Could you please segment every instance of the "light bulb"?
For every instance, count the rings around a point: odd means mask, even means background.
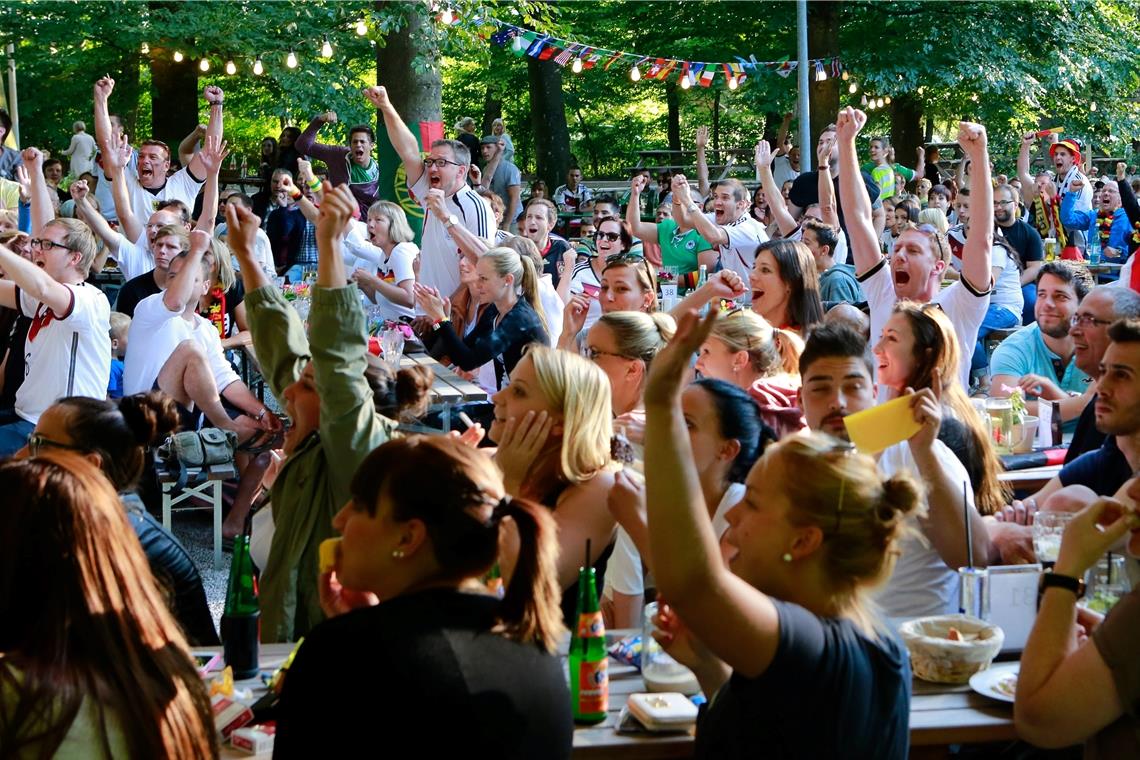
[[[184,57],[181,51],[176,50],[173,55],[173,60],[176,62],[183,62]]]
[[[290,50],[286,60],[287,68],[293,69],[297,67],[298,63],[296,56],[293,50]]]
[[[639,81],[641,77],[641,74],[638,66],[635,65],[631,70],[629,75],[631,80],[635,82]]]
[[[143,42],[140,51],[142,55],[148,55],[150,52],[149,45],[145,42]]]
[[[917,92],[920,96],[924,94],[924,87],[920,86],[917,90]]]
[[[844,70],[842,73],[842,78],[845,82],[849,79],[849,75],[848,71]]]
[[[680,87],[685,90],[689,89],[691,86],[691,81],[689,75],[684,75],[681,80]]]
[[[572,64],[572,69],[573,73],[580,73],[583,69],[583,63],[581,58],[575,58]]]
[[[448,10],[444,10],[440,17],[441,23],[445,25],[451,25],[454,19],[454,16],[451,10],[447,9]]]
[[[253,68],[253,73],[258,76],[262,75],[264,71],[263,65],[259,56],[255,61]]]
[[[848,90],[851,95],[852,94],[856,93],[858,89],[858,87],[856,83],[853,82],[849,85]]]
[[[731,90],[736,90],[739,86],[737,76],[731,76],[728,80],[728,88]]]
[[[355,30],[358,36],[365,36],[368,30],[364,20],[362,19],[358,21]]]
[[[864,94],[861,99],[861,105],[865,107],[869,106],[868,105],[868,100],[866,94]]]
[[[236,74],[237,69],[235,64],[232,60],[228,61],[225,68],[227,75],[232,75]]]
[[[884,98],[884,100],[885,104],[890,105],[892,101],[891,102],[891,97],[888,96]]]
[[[875,101],[873,98],[868,104],[866,109],[867,111],[871,111],[875,110]]]
[[[1090,105],[1090,111],[1094,112],[1097,110],[1097,106],[1096,102],[1091,102]]]
[[[201,59],[199,67],[202,72],[208,72],[210,67],[209,60],[205,58]]]
[[[884,99],[881,97],[876,100],[876,108],[882,108],[884,105]]]
[[[333,54],[333,50],[332,46],[327,37],[325,37],[321,48],[321,56],[324,58],[331,58]]]

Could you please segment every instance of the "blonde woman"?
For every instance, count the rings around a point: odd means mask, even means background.
[[[415,266],[419,251],[414,242],[414,234],[401,207],[389,201],[378,201],[369,208],[366,228],[370,244],[363,244],[350,234],[344,242],[344,251],[371,266],[356,266],[351,276],[371,303],[377,306],[383,319],[397,320],[403,317],[410,318],[414,316],[414,285],[416,281]]]
[[[216,238],[211,239],[209,254],[212,277],[209,290],[199,298],[198,312],[218,329],[223,348],[228,350],[250,344],[251,340],[244,303],[245,291],[243,285],[238,279],[232,263],[233,256],[227,244]]]
[[[710,334],[715,316],[701,321],[691,312],[682,317],[675,339],[657,357],[647,382],[647,502],[650,545],[659,592],[666,601],[657,617],[658,638],[670,653],[693,670],[706,694],[716,696],[697,722],[696,757],[744,757],[761,747],[794,747],[802,757],[907,757],[911,676],[907,652],[872,613],[866,600],[868,590],[889,576],[894,566],[897,541],[907,529],[908,517],[922,509],[918,487],[906,477],[881,478],[872,459],[823,434],[798,434],[772,446],[747,475],[745,499],[727,512],[727,567],[714,534],[681,407],[682,383],[690,356]],[[841,701],[820,697],[837,692],[845,695]]]
[[[582,564],[587,540],[591,542],[600,587],[616,523],[606,507],[606,499],[614,481],[611,455],[612,421],[610,386],[602,370],[579,355],[535,345],[521,359],[510,376],[510,384],[492,396],[495,415],[487,436],[498,445],[494,459],[503,472],[506,491],[513,496],[535,500],[551,509],[558,528],[559,547],[558,574],[563,594],[562,609],[567,621],[573,617],[576,600],[577,569]],[[519,550],[509,540],[503,550],[504,577],[509,577]]]
[[[724,380],[748,391],[760,408],[763,421],[774,429],[779,437],[806,427],[797,397],[800,387],[798,364],[804,343],[799,335],[789,330],[773,328],[763,317],[749,310],[740,309],[723,315],[716,321],[708,338],[700,347],[696,368],[702,376]]]
[[[641,399],[645,378],[652,359],[667,343],[677,328],[672,316],[658,311],[651,314],[630,311],[604,313],[586,334],[586,355],[602,369],[610,383],[613,414],[618,418],[641,411]]]
[[[418,303],[430,319],[448,357],[463,370],[471,371],[493,360],[497,388],[503,388],[528,345],[536,343],[546,345],[549,341],[538,290],[538,276],[534,263],[510,248],[491,248],[476,264],[476,293],[481,303],[489,304],[470,333],[461,338],[450,322],[450,304],[435,289],[417,284],[415,290]]]
[[[939,234],[944,236],[948,234],[949,226],[945,213],[941,208],[929,207],[920,211],[918,217],[918,225],[929,225],[937,230]]]

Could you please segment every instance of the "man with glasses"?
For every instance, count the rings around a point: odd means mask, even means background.
[[[296,150],[302,155],[323,161],[328,168],[330,182],[335,186],[347,184],[359,206],[361,218],[367,218],[368,209],[379,199],[379,166],[372,155],[375,144],[374,130],[366,124],[355,125],[349,129],[348,146],[323,144],[316,142],[316,135],[324,124],[336,124],[338,118],[336,112],[328,111],[315,117],[296,141]]]
[[[1118,183],[1112,179],[1097,180],[1095,185],[1098,208],[1082,210],[1078,203],[1085,180],[1078,178],[1069,183],[1069,191],[1062,196],[1060,217],[1064,227],[1085,230],[1087,241],[1092,242],[1094,235],[1099,238],[1105,260],[1120,264],[1135,246],[1133,239],[1134,229],[1123,208]]]
[[[925,225],[904,231],[899,237],[889,258],[880,253],[872,221],[871,202],[860,174],[854,141],[866,122],[866,114],[849,107],[840,112],[837,122],[839,157],[840,200],[843,208],[857,277],[870,307],[872,344],[877,342],[896,302],[905,299],[940,305],[954,325],[960,348],[959,376],[963,388],[969,388],[970,361],[980,328],[987,312],[992,281],[991,250],[993,235],[993,188],[991,183],[986,131],[981,125],[960,122],[958,141],[975,166],[973,222],[963,250],[961,279],[946,288],[941,287],[943,273],[950,261],[946,239],[932,227]]]
[[[1080,305],[1095,284],[1086,269],[1077,267],[1065,260],[1047,262],[1039,269],[1036,285],[1035,321],[1004,340],[994,351],[990,361],[991,396],[1007,396],[1006,387],[1020,387],[1028,400],[1027,409],[1030,414],[1038,415],[1037,399],[1060,402],[1066,432],[1072,432],[1091,392],[1091,379],[1077,364],[1070,328]]]
[[[474,263],[495,238],[496,226],[490,204],[466,183],[471,157],[465,145],[453,140],[435,140],[426,158],[421,156],[419,143],[392,104],[384,87],[369,87],[364,94],[382,115],[390,142],[403,163],[409,188],[414,198],[426,210],[421,245],[419,282],[444,294],[454,293],[460,285],[457,252],[465,255]]]
[[[967,563],[962,483],[969,482],[969,475],[960,461],[938,437],[941,421],[940,406],[932,390],[926,388],[911,396],[914,417],[923,427],[908,440],[889,447],[875,456],[880,473],[886,477],[906,471],[927,484],[927,515],[917,523],[924,537],[910,536],[901,543],[901,553],[889,582],[873,596],[886,615],[894,619],[957,612],[959,603],[957,569]],[[812,330],[798,364],[803,382],[797,398],[809,428],[848,441],[845,416],[872,408],[876,402],[872,355],[864,338],[847,326],[823,324]],[[965,495],[972,528],[975,566],[985,566],[995,554],[973,502],[973,489],[966,489]]]
[[[0,245],[0,267],[8,277],[0,282],[0,304],[33,319],[24,345],[25,377],[15,396],[15,420],[0,427],[0,458],[21,449],[43,411],[61,397],[79,395],[105,399],[110,375],[109,303],[100,291],[85,282],[96,253],[95,240],[85,223],[71,219],[52,219],[52,206],[41,168],[43,156],[35,147],[24,150],[23,159],[31,178],[31,206],[33,229],[30,261]]]
[[[112,78],[105,76],[96,81],[94,88],[95,133],[104,161],[104,171],[121,172],[127,184],[127,194],[132,212],[139,218],[148,218],[158,207],[159,202],[166,200],[180,200],[189,208],[193,208],[195,199],[203,185],[207,174],[207,167],[200,155],[196,153],[189,164],[168,177],[171,156],[169,146],[157,140],[144,140],[138,148],[137,173],[127,170],[107,158],[119,159],[126,139],[125,134],[116,141],[108,110],[108,103],[115,84]],[[202,93],[210,108],[210,117],[205,136],[220,142],[223,130],[223,91],[218,86],[208,85]]]
[[[1017,253],[1023,267],[1020,275],[1024,304],[1022,319],[1024,324],[1029,324],[1034,316],[1034,305],[1037,295],[1037,274],[1044,262],[1043,240],[1034,227],[1019,218],[1018,193],[1015,187],[1009,184],[997,185],[994,191],[994,218],[996,230]]]

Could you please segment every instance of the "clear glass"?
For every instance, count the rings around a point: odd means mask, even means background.
[[[988,600],[988,574],[985,568],[967,567],[958,568],[960,583],[960,612],[984,620],[989,617]]]
[[[1102,614],[1106,613],[1126,594],[1132,589],[1125,565],[1125,556],[1117,554],[1109,554],[1104,557],[1088,572],[1087,579],[1088,589],[1085,604],[1088,608]]]
[[[1046,563],[1055,563],[1058,556],[1064,530],[1067,524],[1073,517],[1075,513],[1067,512],[1039,511],[1035,517],[1032,529],[1034,548],[1039,562]]]
[[[700,686],[693,672],[679,663],[663,650],[652,634],[656,627],[652,620],[657,615],[658,604],[654,602],[645,606],[643,621],[641,661],[643,678],[648,692],[678,692],[690,696],[700,691]]]
[[[990,421],[989,428],[993,444],[999,453],[1011,453],[1013,446],[1013,412],[1012,401],[1008,398],[992,398],[985,398],[985,408]]]
[[[394,373],[399,370],[405,340],[402,332],[397,329],[390,329],[384,331],[381,336],[381,345],[382,357]]]

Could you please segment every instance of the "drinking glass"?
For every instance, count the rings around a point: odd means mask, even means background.
[[[1043,563],[1055,563],[1058,556],[1063,534],[1067,524],[1073,517],[1075,513],[1070,512],[1040,511],[1035,514],[1032,530],[1034,549],[1039,561]]]
[[[310,311],[310,298],[298,297],[292,301],[293,307],[303,323],[307,323],[307,319]]]
[[[404,344],[404,335],[399,329],[388,329],[383,332],[381,336],[381,345],[382,357],[394,373],[399,370]]]
[[[1088,573],[1088,582],[1089,590],[1086,606],[1093,611],[1106,614],[1131,588],[1125,565],[1125,557],[1117,554],[1109,554],[1101,559]]]
[[[652,634],[656,627],[652,620],[657,615],[658,604],[654,602],[645,606],[643,622],[641,660],[642,676],[648,692],[678,692],[692,696],[700,691],[699,683],[691,670],[679,663],[663,650]]]
[[[985,408],[990,420],[990,429],[991,439],[998,453],[1012,453],[1013,440],[1013,410],[1011,398],[996,398],[992,397],[985,399]]]

